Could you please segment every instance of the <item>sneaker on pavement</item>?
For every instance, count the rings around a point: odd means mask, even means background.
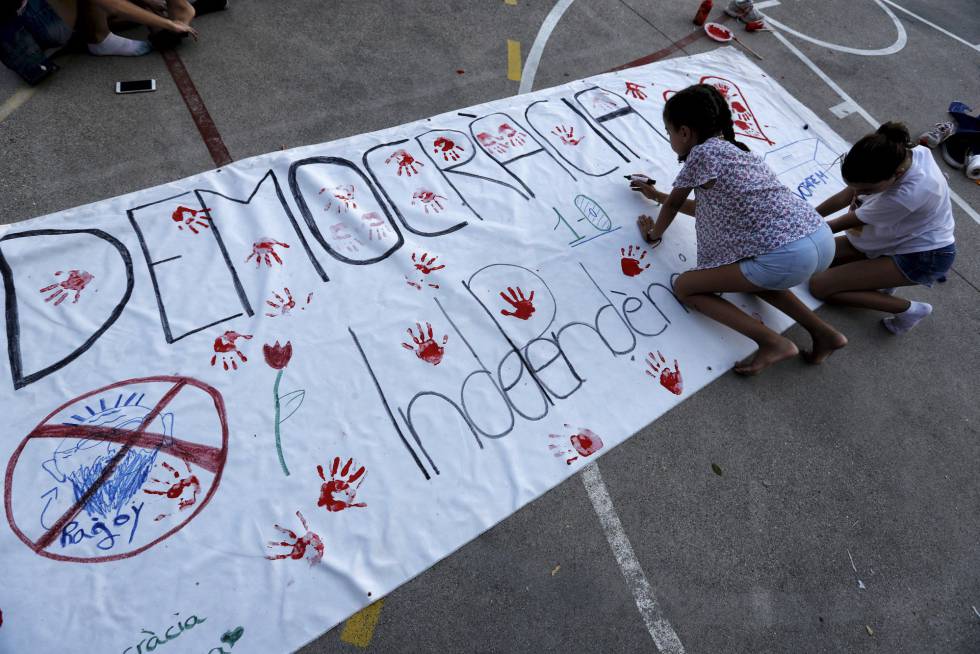
[[[934,149],[951,136],[956,133],[957,127],[955,123],[951,121],[943,121],[945,122],[936,123],[934,127],[920,135],[917,143]]]
[[[730,16],[736,18],[745,23],[752,23],[762,21],[763,17],[755,8],[752,0],[731,0],[724,12]]]

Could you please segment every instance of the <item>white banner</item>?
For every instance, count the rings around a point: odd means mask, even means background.
[[[765,157],[787,185],[814,204],[842,187],[834,158],[847,146],[837,135],[742,55],[730,48],[630,69],[333,142],[264,155],[180,181],[2,228],[0,246],[9,370],[0,370],[5,428],[0,444],[6,519],[0,531],[0,652],[152,652],[275,652],[296,649],[416,575],[618,444],[725,371],[754,348],[749,340],[685,309],[671,293],[671,280],[696,261],[693,221],[680,216],[656,250],[642,243],[634,219],[659,209],[628,189],[624,174],[646,173],[666,189],[680,167],[665,138],[661,112],[668,93],[702,81],[718,86],[732,107],[739,138]],[[734,299],[775,329],[790,321],[750,297]]]

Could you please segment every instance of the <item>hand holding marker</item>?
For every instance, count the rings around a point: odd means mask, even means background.
[[[630,186],[631,190],[639,192],[647,198],[656,202],[661,205],[666,199],[666,193],[661,200],[657,198],[658,192],[655,187],[656,181],[645,175],[637,174],[623,176],[630,181]],[[661,238],[655,238],[651,240],[648,236],[654,226],[655,222],[651,217],[643,215],[637,220],[645,239],[651,246],[656,247],[662,243]]]

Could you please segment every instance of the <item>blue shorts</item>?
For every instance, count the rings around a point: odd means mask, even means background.
[[[0,24],[0,60],[6,66],[17,73],[28,83],[34,84],[45,78],[53,70],[58,68],[47,59],[45,50],[65,45],[72,35],[72,30],[45,0],[29,0],[22,14]]]
[[[833,260],[835,253],[835,244],[833,234],[828,225],[825,223],[810,234],[767,253],[741,260],[739,264],[740,271],[753,285],[770,290],[785,290],[806,282],[812,276],[827,269]]]
[[[937,249],[913,253],[890,255],[890,257],[905,277],[914,283],[931,287],[934,282],[944,280],[946,274],[950,269],[955,259],[956,252],[955,243]]]

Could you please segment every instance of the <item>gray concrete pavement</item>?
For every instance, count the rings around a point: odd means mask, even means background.
[[[980,228],[957,209],[959,258],[947,284],[902,293],[935,304],[935,315],[905,338],[890,337],[870,312],[825,308],[820,313],[848,334],[851,345],[818,370],[790,362],[750,381],[727,374],[602,458],[599,466],[617,511],[666,617],[689,653],[864,652],[980,653],[980,523],[978,370],[980,366]],[[232,10],[200,18],[201,42],[182,47],[181,54],[233,158],[369,131],[515,93],[519,84],[506,78],[506,39],[520,40],[525,56],[553,2],[316,2],[305,0],[278,3],[232,0]],[[656,652],[580,479],[575,476],[387,597],[368,652]],[[63,58],[63,71],[0,125],[0,222],[11,222],[128,192],[209,169],[214,166],[160,58],[98,60],[75,54]],[[914,131],[941,120],[950,99],[980,104],[980,53],[897,11],[909,39],[903,50],[884,57],[856,56],[790,37],[790,41],[876,118],[905,120]],[[536,79],[537,89],[601,72],[660,49],[690,33],[695,0],[581,0],[572,5],[549,39]],[[875,2],[786,0],[765,12],[816,39],[855,48],[882,49],[896,41],[896,27]],[[839,120],[829,109],[842,101],[835,92],[769,33],[745,36],[764,59],[760,66],[849,141],[871,129],[857,113]],[[980,43],[980,16],[974,0],[895,0],[971,43]],[[114,81],[155,76],[160,90],[152,95],[115,96]],[[307,654],[360,651],[341,640],[339,627],[301,650]],[[980,211],[980,188],[946,167],[954,190]],[[13,76],[0,69],[0,104],[21,86]],[[681,57],[715,47],[702,39],[675,53]],[[805,344],[796,327],[788,334]]]

